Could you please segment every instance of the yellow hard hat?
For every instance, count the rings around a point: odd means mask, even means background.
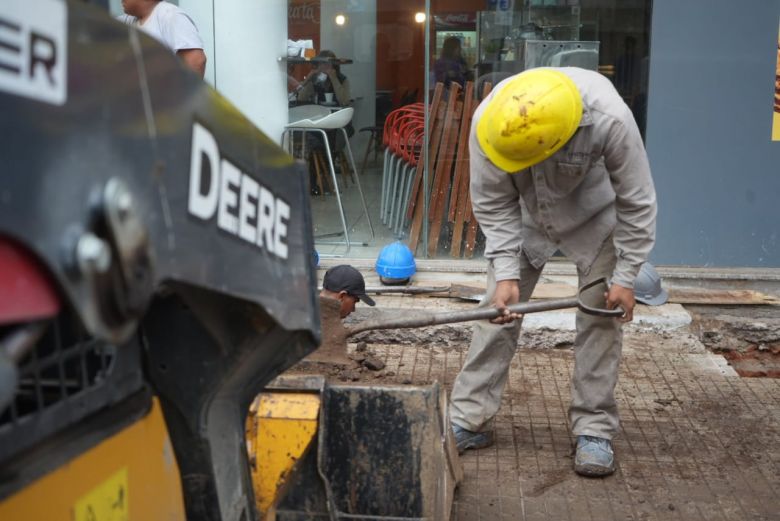
[[[556,70],[540,68],[526,71],[509,80],[488,103],[477,125],[477,137],[483,151],[496,166],[509,173],[514,173],[539,163],[553,154],[571,138],[577,129],[582,116],[582,98],[574,82],[565,74]]]

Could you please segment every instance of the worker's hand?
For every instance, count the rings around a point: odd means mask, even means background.
[[[491,303],[495,307],[502,310],[502,315],[491,320],[492,323],[499,324],[505,324],[522,317],[522,314],[512,313],[506,307],[518,303],[520,299],[519,280],[515,279],[503,280],[498,282]]]
[[[633,312],[635,305],[635,297],[633,289],[626,288],[617,284],[613,283],[610,287],[608,292],[604,294],[607,309],[614,309],[617,307],[623,308],[625,314],[617,320],[624,323],[629,322],[633,319]]]

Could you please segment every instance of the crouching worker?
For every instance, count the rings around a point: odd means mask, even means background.
[[[346,339],[341,334],[342,330],[341,321],[355,311],[355,307],[358,300],[362,301],[370,306],[374,306],[375,302],[365,292],[365,282],[361,273],[351,265],[339,265],[328,269],[324,276],[319,298],[323,339],[320,347],[306,357],[305,361],[338,365],[349,365],[353,363],[347,355]]]
[[[366,294],[364,278],[358,270],[349,265],[338,265],[327,270],[324,276],[323,283],[323,288],[320,294],[321,305],[327,305],[328,300],[335,301],[331,303],[335,306],[337,301],[339,308],[339,314],[342,319],[354,312],[357,301],[359,300],[371,306],[375,306],[375,301]]]
[[[596,72],[575,68],[540,68],[527,71],[502,81],[477,108],[470,132],[471,195],[475,215],[486,237],[487,294],[481,306],[494,306],[506,312],[500,318],[476,323],[468,355],[452,389],[450,413],[459,451],[490,446],[494,438],[492,420],[498,411],[510,364],[516,349],[522,318],[508,313],[507,305],[529,300],[547,259],[559,249],[576,265],[580,286],[603,276],[612,280],[606,297],[608,309],[619,307],[626,311],[622,319],[596,317],[577,312],[569,424],[577,446],[573,470],[585,476],[606,476],[616,470],[612,441],[620,426],[614,394],[622,348],[621,322],[631,321],[635,303],[633,283],[655,240],[656,198],[646,153],[634,117],[609,80]]]

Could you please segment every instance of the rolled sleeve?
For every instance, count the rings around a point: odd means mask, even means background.
[[[626,106],[623,118],[616,118],[610,127],[604,153],[605,163],[616,195],[615,204],[617,221],[613,237],[617,258],[616,267],[613,276],[613,282],[628,288],[633,288],[634,281],[642,265],[646,261],[655,241],[657,207],[656,196],[646,152],[638,128],[629,110]]]

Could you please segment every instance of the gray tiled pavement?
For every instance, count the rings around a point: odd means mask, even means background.
[[[619,466],[615,475],[605,479],[585,479],[573,474],[567,412],[573,356],[570,349],[520,349],[510,368],[509,384],[496,422],[497,444],[492,447],[461,456],[466,476],[457,493],[452,519],[459,521],[551,520],[592,521],[625,520],[780,520],[780,379],[738,377],[719,355],[707,352],[700,344],[692,346],[686,328],[666,331],[663,324],[645,331],[627,331],[617,395],[623,425],[615,443]],[[439,380],[449,390],[464,358],[467,345],[372,345],[368,348],[388,364],[378,382],[424,384]],[[365,248],[353,248],[353,257],[374,258],[381,247],[394,237],[378,220],[380,174],[375,170],[361,178],[378,237]],[[352,184],[344,191],[351,231],[356,240],[368,240],[368,230]],[[334,196],[311,198],[316,233],[331,226],[337,217]],[[383,297],[379,307],[403,309],[412,302],[402,297]],[[450,299],[440,305],[451,309],[469,306]],[[656,315],[680,313],[680,309],[658,308]],[[321,253],[338,252],[340,248],[317,246]],[[423,307],[440,307],[429,300]]]
[[[718,355],[682,347],[671,336],[652,333],[627,335],[620,382],[617,391],[623,428],[615,443],[620,468],[614,476],[602,480],[577,477],[571,470],[571,443],[566,414],[573,357],[570,350],[520,350],[511,367],[508,388],[496,423],[497,441],[494,447],[467,453],[461,458],[466,476],[457,494],[453,518],[460,521],[485,520],[736,520],[780,520],[780,379],[745,379],[723,370]],[[439,347],[370,345],[370,349],[384,359],[394,381],[419,384],[439,380],[449,389],[465,354],[465,347]]]

